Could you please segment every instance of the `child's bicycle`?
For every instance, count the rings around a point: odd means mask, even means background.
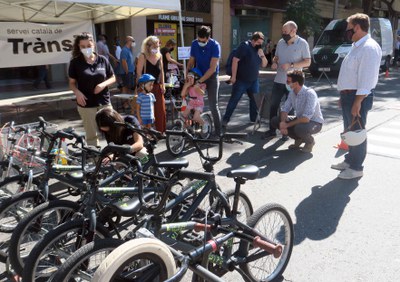
[[[174,107],[180,110],[179,114],[179,118],[174,120],[174,124],[171,130],[176,131],[185,131],[191,134],[196,139],[207,139],[211,136],[212,128],[212,120],[210,115],[208,112],[204,112],[200,115],[204,122],[203,125],[201,125],[193,120],[194,110],[191,110],[188,117],[185,119],[182,114],[184,110],[184,105],[181,100],[175,100],[174,103]],[[173,156],[177,156],[181,154],[184,150],[186,144],[190,142],[184,135],[180,136],[176,135],[168,135],[166,139],[166,144],[168,152]]]

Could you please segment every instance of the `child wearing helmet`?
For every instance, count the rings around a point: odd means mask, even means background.
[[[188,73],[186,80],[181,93],[182,99],[185,99],[188,94],[189,96],[189,101],[187,106],[185,110],[182,114],[185,119],[187,118],[191,110],[194,110],[193,120],[201,125],[203,125],[204,122],[200,116],[203,111],[204,103],[204,96],[206,88],[206,83],[198,83],[198,79],[204,76],[198,68],[192,68]]]
[[[144,74],[138,79],[139,92],[136,103],[136,111],[139,123],[144,127],[151,128],[155,120],[154,109],[154,104],[156,100],[154,94],[150,92],[152,91],[154,82],[156,78],[149,74]]]

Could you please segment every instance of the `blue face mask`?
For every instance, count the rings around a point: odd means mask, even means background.
[[[286,84],[286,88],[288,91],[288,92],[292,91],[292,90],[289,84]]]

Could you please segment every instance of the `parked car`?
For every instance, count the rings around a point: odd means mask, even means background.
[[[332,20],[326,27],[321,35],[312,51],[312,61],[309,70],[314,77],[318,77],[323,70],[330,75],[338,75],[342,61],[349,52],[351,50],[352,42],[347,41],[345,37],[345,32],[347,28],[347,21],[344,19],[340,19],[336,20]],[[393,52],[393,33],[391,24],[389,20],[385,18],[370,18],[370,28],[369,32],[372,38],[378,42],[382,49],[381,71],[385,71],[389,68]]]

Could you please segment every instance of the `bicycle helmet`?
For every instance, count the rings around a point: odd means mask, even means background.
[[[341,133],[341,138],[347,145],[352,146],[357,146],[364,142],[366,140],[367,136],[367,130],[365,129],[360,129],[353,131],[349,131]]]
[[[196,67],[191,69],[190,68],[189,73],[195,74],[194,75],[194,77],[196,80],[202,77],[203,75],[201,71],[197,68]]]
[[[145,74],[147,73],[143,74],[142,74],[138,81],[139,84],[144,83],[150,82],[151,81],[155,81],[156,79],[155,77],[150,74]]]

